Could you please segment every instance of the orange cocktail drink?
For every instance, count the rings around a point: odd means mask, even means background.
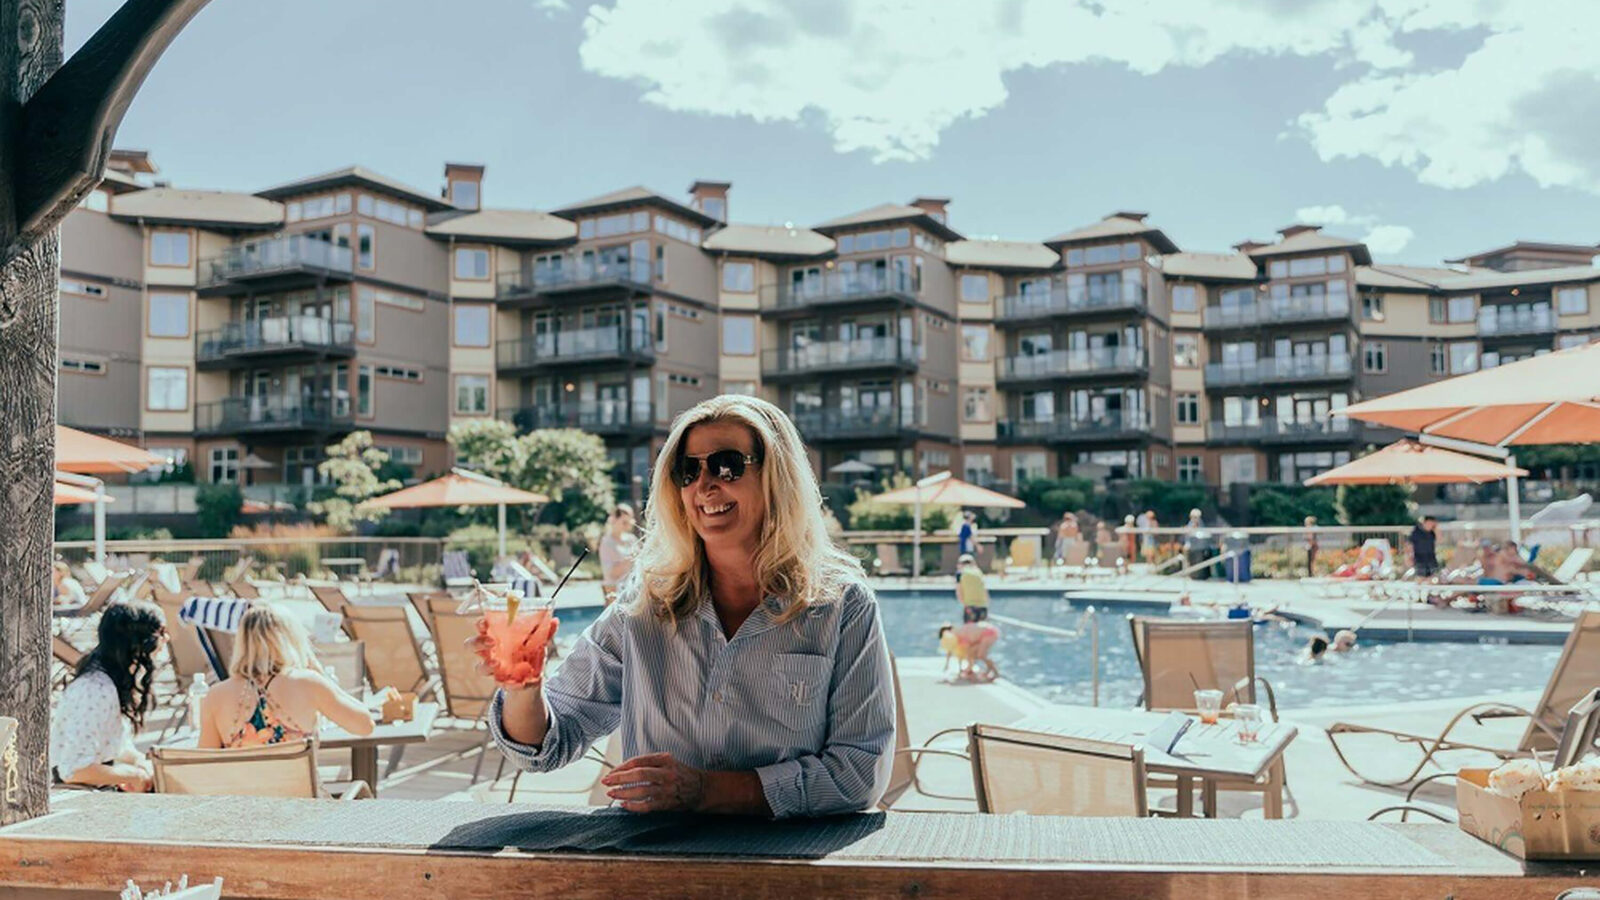
[[[485,608],[477,630],[489,642],[483,657],[490,667],[496,680],[503,684],[533,684],[541,680],[547,647],[559,624],[552,607],[544,606],[532,609],[522,609],[520,601],[514,597],[508,599],[505,609]]]

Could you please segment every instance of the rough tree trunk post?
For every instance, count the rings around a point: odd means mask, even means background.
[[[43,238],[10,248],[0,265],[0,712],[18,718],[19,793],[14,804],[0,801],[0,824],[40,815],[48,809],[49,637],[51,632],[50,571],[53,535],[53,489],[59,239],[54,227]],[[14,113],[62,63],[63,0],[21,0],[0,4],[0,103],[4,105],[0,134],[0,219],[6,223],[1,248],[11,244],[17,215],[11,187],[17,170]]]

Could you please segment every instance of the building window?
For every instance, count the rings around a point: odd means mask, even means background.
[[[356,229],[357,235],[357,264],[360,269],[371,270],[375,268],[375,229],[369,224],[359,224]]]
[[[489,251],[485,248],[457,248],[455,252],[455,278],[459,280],[486,280],[489,276]],[[363,266],[370,267],[370,263]]]
[[[1429,374],[1438,376],[1448,374],[1448,358],[1446,344],[1436,342],[1429,345]]]
[[[757,382],[745,380],[747,381],[723,381],[722,393],[727,394],[731,394],[749,396],[757,396]]]
[[[182,411],[188,409],[188,387],[189,371],[185,368],[151,367],[147,371],[146,409],[153,411]]]
[[[185,267],[190,264],[191,250],[191,235],[186,231],[159,230],[151,232],[150,243],[150,265],[157,266]]]
[[[960,297],[963,302],[986,302],[989,298],[989,279],[987,275],[979,274],[965,274],[961,276],[960,287]]]
[[[1199,308],[1198,289],[1192,285],[1177,285],[1171,289],[1171,300],[1173,312],[1197,312]]]
[[[668,350],[668,341],[666,325],[667,308],[665,304],[657,302],[653,308],[656,351],[661,354]]]
[[[476,181],[456,180],[450,183],[451,203],[460,209],[479,209],[479,185]]]
[[[699,209],[708,216],[720,221],[726,221],[726,204],[723,198],[715,197],[703,197],[699,204]]]
[[[1476,315],[1476,298],[1469,296],[1463,297],[1452,297],[1447,299],[1447,322],[1452,323],[1463,323],[1475,321]]]
[[[369,288],[360,288],[357,294],[356,338],[359,343],[368,344],[375,343],[375,304],[377,299],[376,292]]]
[[[423,381],[421,370],[407,367],[384,365],[379,365],[374,368],[374,372],[377,377],[414,382],[419,382]]]
[[[1013,477],[1016,487],[1029,480],[1046,477],[1046,454],[1041,451],[1015,452],[1012,457],[1013,469]]]
[[[962,360],[973,362],[984,362],[990,359],[988,347],[990,335],[990,328],[986,325],[962,325],[961,329],[962,351]]]
[[[1173,338],[1173,365],[1177,368],[1197,368],[1200,363],[1200,349],[1198,336],[1189,334],[1175,334]]]
[[[755,265],[749,262],[724,262],[722,270],[722,289],[727,292],[740,293],[750,293],[754,291]]]
[[[455,381],[455,413],[460,414],[486,414],[488,411],[489,377],[484,375],[457,375]]]
[[[755,321],[754,317],[726,315],[722,320],[723,353],[727,355],[750,356],[756,352]]]
[[[1269,263],[1268,272],[1269,278],[1274,279],[1284,278],[1288,276],[1289,272],[1287,262],[1283,260],[1275,260]]]
[[[1385,342],[1379,341],[1364,341],[1363,346],[1363,371],[1367,373],[1379,374],[1387,372],[1387,346]]]
[[[1199,483],[1203,481],[1203,457],[1191,455],[1179,456],[1177,469],[1178,480],[1183,483]]]
[[[1363,320],[1379,322],[1384,321],[1385,317],[1383,296],[1378,294],[1364,294],[1361,299],[1361,312]]]
[[[1558,315],[1586,315],[1589,310],[1588,296],[1585,286],[1559,288],[1556,293]]]
[[[235,447],[227,448],[213,448],[210,452],[210,482],[215,483],[236,483],[238,479],[239,450]]]
[[[1566,334],[1557,336],[1556,349],[1562,350],[1585,345],[1589,343],[1591,339],[1591,335],[1581,334]]]
[[[356,411],[358,416],[369,417],[373,415],[373,370],[371,366],[363,364],[357,367],[357,400]]]
[[[60,279],[58,283],[59,291],[64,294],[75,294],[98,299],[107,299],[107,290],[105,286],[98,284],[94,284],[74,279]]]
[[[1478,344],[1474,340],[1465,342],[1456,342],[1449,344],[1450,364],[1451,374],[1462,374],[1478,370]]]
[[[1064,258],[1065,265],[1069,267],[1074,267],[1083,265],[1084,261],[1084,251],[1080,248],[1074,248],[1067,251]]]
[[[992,393],[989,387],[968,387],[963,390],[963,421],[977,423],[988,422],[992,420]]]
[[[190,334],[189,311],[189,295],[181,293],[151,292],[148,299],[148,314],[147,333],[151,338],[187,338]]]
[[[1198,393],[1181,393],[1175,395],[1176,417],[1178,424],[1196,425],[1200,423],[1200,406]]]
[[[969,482],[983,486],[989,486],[994,482],[992,455],[987,453],[969,453],[964,455],[964,478]]]
[[[99,375],[105,373],[105,363],[99,360],[71,359],[63,357],[59,362],[60,369],[64,371]]]
[[[485,305],[474,304],[470,305],[456,304],[454,308],[454,342],[456,346],[486,348],[491,345],[490,324],[490,308]]]

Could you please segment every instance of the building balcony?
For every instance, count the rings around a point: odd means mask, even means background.
[[[911,438],[916,436],[917,430],[911,410],[893,406],[883,407],[844,409],[826,409],[791,412],[791,416],[802,437],[809,441],[891,439]]]
[[[998,439],[1003,443],[1049,443],[1068,442],[1072,443],[1128,441],[1146,438],[1152,433],[1152,423],[1148,414],[1110,412],[1100,416],[1075,419],[1065,417],[1037,420],[1018,419],[998,423]]]
[[[511,375],[555,367],[649,366],[655,359],[655,347],[652,335],[644,328],[599,327],[555,332],[499,342],[496,350],[497,368],[501,374]]]
[[[333,398],[286,394],[269,394],[228,398],[216,402],[200,404],[196,407],[195,429],[197,434],[210,435],[246,434],[259,435],[283,434],[287,435],[342,430],[354,426],[348,397]]]
[[[1348,296],[1323,295],[1280,298],[1265,297],[1242,305],[1208,306],[1204,312],[1203,328],[1208,331],[1218,331],[1253,328],[1290,323],[1295,324],[1323,321],[1351,321],[1352,307]]]
[[[861,373],[866,371],[913,372],[918,368],[917,347],[907,338],[884,337],[864,339],[814,342],[806,345],[767,349],[762,352],[762,374],[764,379],[778,381],[795,378],[810,378],[822,373],[843,372]]]
[[[773,315],[787,314],[802,315],[815,311],[818,307],[839,306],[865,306],[881,303],[909,306],[915,302],[917,290],[912,276],[908,272],[869,269],[849,272],[832,271],[791,284],[763,286],[760,293],[760,304],[762,312]]]
[[[1550,334],[1556,330],[1556,316],[1549,308],[1513,312],[1508,308],[1485,306],[1480,308],[1477,322],[1479,335],[1483,337],[1493,337]]]
[[[1043,354],[1010,356],[1002,359],[998,379],[1000,383],[1129,377],[1139,377],[1148,372],[1148,357],[1142,347],[1102,347],[1051,351]]]
[[[1092,287],[1070,288],[1058,285],[1049,290],[1011,295],[1002,298],[998,317],[999,321],[1022,321],[1046,318],[1141,312],[1147,307],[1147,296],[1143,284],[1125,282],[1113,287]]]
[[[356,354],[353,324],[310,315],[297,315],[228,323],[220,329],[199,333],[196,338],[196,366],[201,370],[231,369],[260,364],[290,364],[322,358],[350,358]]]
[[[221,256],[202,261],[197,292],[200,296],[219,296],[301,289],[331,282],[348,282],[353,276],[353,255],[351,249],[301,234],[248,242],[228,247]]]
[[[1326,420],[1307,422],[1289,421],[1268,417],[1252,423],[1232,424],[1217,421],[1207,422],[1207,440],[1216,443],[1255,443],[1275,445],[1287,444],[1350,443],[1361,439],[1361,423],[1342,417],[1332,417]]]
[[[543,429],[574,428],[604,437],[641,437],[651,435],[657,427],[652,406],[647,400],[630,405],[623,401],[593,401],[568,404],[534,406],[500,411],[499,417],[514,424],[519,430],[524,432]]]
[[[588,301],[648,295],[652,289],[653,267],[649,260],[602,262],[587,258],[562,257],[559,263],[547,262],[515,272],[501,273],[496,280],[496,298],[504,306],[524,306],[566,300]]]
[[[1238,363],[1208,363],[1205,370],[1205,384],[1208,389],[1264,384],[1346,380],[1354,376],[1353,358],[1346,356],[1320,355],[1315,356],[1267,357],[1252,362]]]

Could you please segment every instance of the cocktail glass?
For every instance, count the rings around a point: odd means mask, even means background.
[[[1216,724],[1219,719],[1221,705],[1223,697],[1223,692],[1216,689],[1202,689],[1194,691],[1195,704],[1202,724]]]
[[[1241,742],[1248,743],[1256,741],[1259,737],[1263,722],[1263,716],[1261,706],[1252,704],[1237,704],[1232,708],[1238,729],[1238,737]]]
[[[488,647],[484,657],[497,681],[503,684],[533,684],[541,680],[547,646],[559,624],[551,605],[522,610],[520,600],[508,598],[505,609],[486,607],[478,624],[479,633],[488,638]]]

